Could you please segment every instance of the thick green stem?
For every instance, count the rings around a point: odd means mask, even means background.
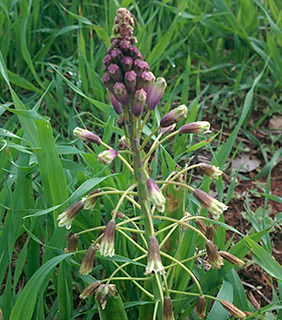
[[[148,241],[154,235],[154,231],[151,216],[149,211],[148,213],[148,195],[145,180],[143,169],[143,164],[140,151],[139,150],[139,138],[138,133],[136,129],[136,122],[133,115],[129,109],[124,112],[127,113],[128,122],[127,124],[130,141],[131,148],[133,161],[133,165],[135,180],[137,185],[137,189],[138,197],[141,208],[141,212],[144,219],[145,229],[145,235]]]

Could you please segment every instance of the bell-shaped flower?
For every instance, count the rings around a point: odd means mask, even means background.
[[[114,247],[115,237],[115,228],[116,224],[114,219],[110,220],[106,226],[101,243],[100,252],[101,255],[104,256],[108,256],[112,257],[114,255],[115,251]]]
[[[96,252],[95,248],[91,245],[88,249],[83,259],[79,272],[84,275],[88,275],[92,270],[94,265],[95,256]]]
[[[59,215],[58,216],[57,220],[59,220],[58,226],[61,227],[65,226],[67,230],[71,228],[71,224],[73,220],[77,215],[84,207],[84,202],[82,201],[78,201],[80,202],[77,202],[72,205],[61,214]]]
[[[161,261],[160,254],[159,245],[157,240],[155,236],[152,236],[150,239],[148,252],[147,261],[147,265],[145,274],[156,274],[154,273],[162,272],[163,266]]]
[[[218,249],[216,245],[211,240],[207,240],[207,241],[205,244],[209,261],[213,269],[214,268],[220,269],[223,264],[223,260],[218,251]]]
[[[149,196],[152,202],[160,212],[164,212],[166,199],[160,190],[155,181],[151,178],[149,178],[146,182],[147,188],[148,190]]]

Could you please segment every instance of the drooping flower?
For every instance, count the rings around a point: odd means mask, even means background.
[[[160,122],[160,126],[164,128],[165,127],[167,127],[173,124],[186,118],[187,117],[188,109],[185,105],[181,105],[176,108],[172,110],[163,117]]]
[[[106,150],[98,154],[97,158],[98,159],[96,160],[105,165],[107,165],[113,162],[113,160],[117,157],[118,153],[117,150],[113,149],[108,149],[110,150]]]
[[[244,261],[238,258],[232,254],[228,252],[224,251],[221,251],[219,252],[221,256],[229,262],[237,266],[241,267],[245,264]]]
[[[101,255],[104,256],[113,256],[115,252],[114,246],[115,238],[115,228],[116,224],[115,220],[111,219],[106,226],[101,243],[100,252]]]
[[[206,311],[206,298],[204,296],[200,296],[196,305],[195,310],[196,316],[200,319],[204,318]]]
[[[165,296],[163,302],[163,320],[174,320],[173,307],[172,302],[170,296]]]
[[[160,256],[159,245],[157,240],[155,236],[153,236],[150,238],[149,247],[147,261],[147,265],[145,274],[154,274],[162,271],[163,267]]]
[[[233,316],[237,318],[245,320],[244,319],[246,318],[246,314],[231,303],[225,300],[221,300],[220,302],[223,307]]]
[[[58,226],[61,227],[65,226],[67,230],[71,228],[71,224],[73,220],[77,215],[84,207],[84,202],[82,201],[78,201],[80,202],[77,202],[72,205],[61,214],[59,215],[58,216],[57,220],[59,220]]]
[[[164,212],[166,199],[160,190],[155,181],[151,178],[149,178],[146,182],[147,188],[148,190],[149,196],[152,202],[160,212]]]
[[[217,180],[220,175],[222,175],[223,172],[217,167],[216,166],[205,163],[199,163],[200,168],[201,168],[205,175],[212,179],[213,178]]]
[[[94,265],[94,261],[96,252],[95,248],[91,245],[88,249],[85,255],[80,268],[79,272],[84,275],[88,275],[92,270]]]
[[[73,134],[77,137],[83,141],[88,142],[92,142],[98,145],[100,144],[101,140],[101,138],[95,134],[88,130],[81,128],[77,127],[73,130]]]
[[[69,239],[67,244],[67,248],[65,248],[64,252],[67,253],[73,252],[77,251],[78,238],[77,234],[72,234],[74,235],[71,235]]]
[[[90,192],[87,196],[82,199],[83,202],[84,200],[84,207],[87,211],[88,209],[92,210],[93,209],[97,200],[97,197],[95,196],[93,196],[101,191],[101,190],[102,189],[98,188]]]
[[[196,122],[192,122],[184,125],[179,128],[179,133],[184,134],[192,134],[190,133],[198,134],[202,134],[211,133],[210,127],[210,123],[206,121],[200,121]]]
[[[84,299],[84,300],[90,296],[90,295],[94,294],[96,290],[97,290],[100,285],[100,281],[96,280],[98,281],[95,281],[88,285],[82,292],[79,297],[81,298],[79,299]]]
[[[193,189],[193,194],[197,200],[199,200],[203,207],[205,208],[213,215],[215,219],[219,219],[220,215],[224,212],[223,211],[227,210],[228,207],[224,204],[208,195],[207,193],[201,190],[197,189],[195,189],[194,191]]]
[[[220,269],[223,264],[223,260],[218,251],[218,249],[216,245],[211,240],[207,240],[205,244],[209,261],[213,269],[214,268]]]

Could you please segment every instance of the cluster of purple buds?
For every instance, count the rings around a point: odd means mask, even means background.
[[[124,107],[130,103],[131,107],[131,111],[135,117],[139,117],[142,113],[145,105],[152,110],[157,106],[163,94],[166,87],[166,82],[164,78],[155,79],[153,73],[149,71],[149,66],[142,56],[138,49],[133,45],[137,42],[136,37],[132,36],[134,25],[134,21],[129,11],[124,8],[120,8],[117,12],[113,29],[115,36],[111,37],[111,47],[107,49],[105,58],[103,60],[103,68],[105,71],[102,80],[108,91],[109,98],[115,110],[118,115],[122,114]]]

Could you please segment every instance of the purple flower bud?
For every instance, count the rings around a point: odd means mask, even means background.
[[[111,163],[116,158],[118,154],[117,150],[113,149],[109,149],[111,150],[106,150],[98,154],[97,161],[105,165],[107,165]]]
[[[160,124],[161,127],[167,127],[174,123],[175,123],[186,118],[187,116],[188,110],[186,106],[185,105],[181,105],[176,108],[172,110],[161,119]]]
[[[100,144],[101,140],[101,138],[90,131],[88,130],[77,127],[73,130],[73,134],[80,139],[86,142],[90,142],[95,143],[98,145]]]
[[[139,117],[141,114],[143,110],[144,106],[146,102],[146,99],[147,95],[145,91],[146,90],[141,89],[139,90],[137,90],[134,96],[134,98],[132,102],[132,112],[134,116]]]
[[[162,271],[163,267],[160,256],[159,245],[157,240],[156,237],[152,236],[150,239],[148,253],[147,261],[147,265],[145,274],[154,274]]]
[[[104,256],[113,256],[115,251],[114,249],[115,235],[115,225],[116,227],[115,219],[114,221],[113,219],[109,221],[105,229],[101,243],[100,252],[101,255]]]
[[[151,85],[154,80],[155,82],[155,77],[153,73],[151,72],[144,71],[141,75],[138,80],[137,87],[137,89],[144,89],[148,94],[148,90]]]
[[[113,91],[113,87],[115,83],[113,79],[110,76],[109,72],[107,72],[103,75],[102,80],[102,81],[106,87],[107,88],[111,91]]]
[[[119,116],[122,112],[123,114],[123,109],[121,104],[116,98],[113,93],[108,90],[107,90],[108,92],[108,96],[114,108],[114,109]]]
[[[188,134],[192,133],[199,134],[203,134],[210,133],[210,123],[206,121],[199,121],[197,122],[192,122],[184,125],[179,128],[179,132],[182,133]]]
[[[151,84],[151,89],[147,91],[147,102],[148,108],[152,110],[156,107],[160,100],[163,95],[164,92],[167,85],[165,79],[163,78],[157,78],[157,80]]]
[[[116,98],[120,101],[122,105],[127,105],[129,101],[128,93],[126,88],[124,84],[122,82],[118,82],[114,85],[113,90],[113,92]]]
[[[130,46],[129,49],[129,54],[134,60],[137,59],[141,59],[143,58],[142,55],[139,51],[135,46]]]
[[[223,264],[223,260],[218,251],[218,249],[216,245],[210,240],[208,240],[205,244],[209,261],[213,269],[214,268],[220,269]]]
[[[135,71],[131,70],[133,71],[129,71],[125,73],[125,85],[127,89],[128,93],[133,93],[135,89],[136,84],[136,80],[137,76],[135,72]]]
[[[149,65],[147,64],[148,63],[142,60],[138,59],[134,61],[134,70],[135,70],[137,75],[139,76],[143,71],[148,71],[149,69]]]
[[[121,66],[124,73],[131,70],[132,65],[133,63],[133,59],[131,57],[127,56],[126,56],[122,58],[121,62]]]
[[[111,54],[106,54],[106,55],[103,60],[103,64],[107,67],[112,63],[112,59]]]
[[[114,81],[118,82],[122,81],[122,74],[120,69],[118,65],[113,63],[109,65],[108,70],[110,76]]]
[[[161,192],[155,181],[153,179],[149,178],[146,182],[147,187],[149,195],[150,198],[153,203],[160,212],[164,212],[166,199]]]
[[[94,247],[90,246],[87,251],[82,262],[79,272],[84,275],[88,275],[92,270],[94,265],[94,262],[96,251]]]
[[[121,40],[119,44],[119,48],[125,53],[129,50],[130,46],[130,42],[126,40]]]
[[[59,220],[58,226],[61,227],[65,226],[68,231],[71,227],[71,224],[73,220],[77,215],[84,207],[84,202],[80,201],[75,203],[67,209],[61,214],[57,217],[57,220]]]
[[[123,56],[123,55],[120,49],[116,48],[114,48],[111,53],[112,61],[115,63],[119,63],[121,60]]]

